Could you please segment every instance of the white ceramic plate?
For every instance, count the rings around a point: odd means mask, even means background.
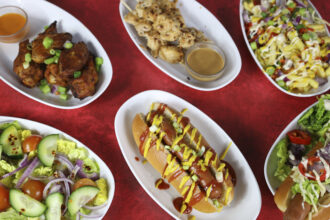
[[[155,188],[154,183],[161,175],[149,164],[140,163],[143,159],[135,143],[131,130],[131,126],[133,119],[137,113],[147,113],[152,102],[160,102],[165,103],[177,110],[188,109],[185,115],[190,118],[191,123],[197,125],[199,130],[203,135],[211,146],[216,146],[214,149],[218,154],[222,152],[232,140],[213,120],[194,106],[179,97],[163,91],[152,90],[140,93],[134,96],[125,102],[117,112],[115,120],[115,132],[123,155],[132,172],[140,184],[149,195],[161,207],[169,214],[176,219],[187,219],[187,215],[180,215],[173,206],[172,200],[179,196],[179,193],[171,186],[169,190],[159,190]],[[237,182],[235,189],[235,196],[233,202],[220,213],[206,214],[193,210],[191,215],[196,216],[196,219],[206,219],[210,220],[215,219],[242,219],[242,215],[246,219],[256,219],[259,213],[261,206],[261,197],[258,184],[252,171],[244,157],[234,142],[225,158],[231,165],[236,172]],[[135,157],[140,157],[140,162],[135,161]]]
[[[114,178],[110,170],[106,164],[90,149],[80,142],[74,138],[63,132],[57,129],[47,125],[33,121],[14,117],[0,116],[0,123],[15,121],[18,121],[20,125],[24,128],[32,130],[43,136],[51,134],[60,134],[64,138],[68,140],[74,141],[78,147],[84,147],[89,151],[89,156],[97,162],[99,166],[100,170],[100,177],[105,178],[107,181],[109,188],[107,205],[101,209],[93,211],[90,215],[102,215],[101,220],[107,212],[112,202],[114,196],[115,188],[115,183]]]
[[[323,93],[330,89],[330,77],[328,77],[328,82],[317,89],[313,89],[311,90],[307,93],[302,94],[298,93],[293,93],[286,90],[279,86],[268,74],[264,73],[262,66],[251,48],[245,30],[243,16],[243,8],[244,10],[243,4],[243,0],[240,0],[240,6],[239,10],[240,14],[240,22],[243,35],[247,46],[251,54],[258,66],[262,72],[273,85],[281,91],[289,95],[295,96],[298,97],[309,97],[318,95]],[[318,12],[312,3],[309,1],[311,7],[315,9],[317,16],[321,18],[320,14]],[[326,29],[329,36],[329,32],[327,28]]]
[[[317,102],[307,108],[302,112],[294,119],[290,122],[287,126],[278,137],[270,149],[265,161],[264,168],[264,175],[268,186],[273,195],[274,194],[275,194],[277,188],[280,186],[281,182],[274,175],[275,172],[277,168],[277,158],[276,153],[278,152],[274,149],[279,141],[284,138],[289,131],[299,128],[298,124],[297,123],[304,113],[308,111],[311,107],[317,104]]]
[[[223,50],[226,60],[226,64],[223,75],[217,80],[209,82],[203,82],[193,79],[188,73],[184,66],[180,64],[170,64],[160,59],[154,59],[146,48],[146,40],[138,35],[133,26],[128,24],[124,21],[124,17],[129,11],[125,8],[123,4],[120,4],[119,8],[122,21],[129,35],[137,47],[147,59],[169,76],[185,85],[198,90],[209,91],[215,90],[224,87],[235,79],[239,73],[241,68],[241,58],[238,50],[233,40],[226,30],[213,14],[195,0],[178,0],[177,5],[186,23],[187,27],[194,27],[199,30],[203,31],[206,37],[211,40]],[[124,0],[133,10],[137,2],[136,0]],[[187,79],[189,75],[190,80]]]
[[[21,93],[39,102],[53,107],[65,109],[72,109],[84,106],[90,103],[99,97],[107,88],[112,78],[112,66],[107,54],[97,39],[82,23],[70,14],[62,9],[46,1],[40,0],[0,0],[0,7],[10,5],[19,6],[27,12],[30,25],[30,31],[27,37],[31,40],[35,38],[37,34],[43,31],[43,27],[51,23],[56,20],[58,21],[57,27],[59,32],[70,32],[73,36],[73,42],[84,41],[87,45],[89,50],[97,56],[102,57],[104,61],[99,76],[99,81],[97,85],[96,92],[93,96],[88,97],[82,100],[72,97],[68,100],[62,100],[57,96],[50,94],[44,95],[38,87],[31,89],[24,86],[20,82],[19,78],[13,71],[13,62],[18,53],[18,43],[14,44],[10,44],[0,43],[0,78],[11,87]]]

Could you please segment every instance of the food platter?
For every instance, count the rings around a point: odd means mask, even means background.
[[[279,186],[281,183],[274,175],[276,169],[277,159],[275,147],[280,140],[284,138],[289,131],[299,128],[297,123],[298,121],[302,116],[306,112],[312,107],[318,103],[316,102],[307,108],[303,111],[290,122],[281,133],[277,138],[270,149],[267,155],[264,166],[264,174],[268,187],[274,196],[276,190]]]
[[[100,170],[100,177],[105,178],[109,186],[108,193],[108,198],[107,202],[105,206],[97,210],[92,211],[91,214],[102,216],[98,219],[102,219],[107,212],[112,202],[114,196],[115,188],[115,183],[114,178],[110,170],[107,165],[103,162],[101,158],[96,155],[93,151],[83,144],[74,138],[63,132],[57,129],[44,124],[29,120],[14,117],[0,116],[0,123],[10,122],[17,121],[23,128],[35,131],[38,131],[40,135],[59,134],[64,138],[68,140],[73,141],[77,143],[78,147],[85,147],[88,151],[88,155],[98,163]]]
[[[278,89],[286,94],[298,97],[309,97],[318,95],[323,93],[329,90],[330,88],[330,79],[329,75],[328,78],[327,76],[328,82],[320,86],[316,89],[311,89],[309,92],[305,93],[294,93],[282,88],[279,84],[274,81],[269,75],[265,73],[262,66],[254,52],[252,48],[251,47],[246,34],[245,25],[243,15],[244,8],[243,5],[243,0],[240,0],[239,12],[240,16],[240,22],[243,35],[247,46],[252,56],[259,68],[268,80]],[[317,10],[311,2],[312,1],[308,1],[311,7],[315,10],[316,14],[317,17],[322,18],[318,11]],[[325,29],[328,36],[330,35],[328,30],[327,27]]]
[[[140,154],[138,149],[134,141],[131,126],[133,119],[138,112],[146,113],[150,104],[155,101],[166,103],[174,108],[179,109],[187,108],[189,110],[184,114],[191,119],[192,124],[198,124],[198,128],[203,135],[208,141],[214,148],[218,154],[223,151],[231,141],[232,145],[225,159],[232,165],[238,178],[233,202],[218,213],[206,214],[193,210],[192,215],[196,216],[196,219],[241,219],[243,215],[247,219],[256,219],[260,211],[261,205],[261,196],[258,184],[250,167],[239,149],[227,134],[210,118],[194,106],[182,99],[172,94],[163,91],[153,90],[149,90],[138,94],[132,97],[121,106],[116,115],[115,122],[115,130],[117,139],[122,153],[130,169],[140,184],[153,200],[169,214],[174,218],[179,219],[187,219],[188,217],[177,212],[171,201],[178,196],[178,192],[172,187],[168,190],[159,191],[154,185],[156,179],[160,178],[160,174],[149,164],[142,164],[143,157]],[[140,158],[138,163],[134,157]]]
[[[82,100],[72,97],[67,100],[61,100],[59,97],[52,94],[44,94],[36,87],[31,89],[26,87],[21,84],[17,75],[13,71],[13,62],[18,52],[18,44],[8,44],[0,43],[0,78],[11,87],[20,93],[36,101],[56,108],[67,109],[73,109],[82,107],[96,100],[108,87],[112,78],[112,66],[107,54],[97,39],[82,23],[70,14],[62,9],[46,1],[40,0],[21,0],[23,1],[15,0],[13,1],[5,0],[0,2],[0,6],[11,5],[22,7],[27,12],[30,25],[30,31],[27,38],[34,38],[38,33],[42,32],[44,26],[48,25],[54,21],[58,21],[58,27],[59,31],[67,31],[72,33],[74,42],[85,41],[89,49],[93,54],[103,58],[103,64],[99,76],[99,81],[97,85],[95,94]]]
[[[227,85],[235,79],[239,73],[241,68],[241,58],[238,50],[233,40],[221,23],[219,22],[217,18],[198,2],[194,0],[179,0],[177,5],[188,27],[194,27],[203,32],[208,39],[212,41],[223,50],[226,58],[226,64],[223,75],[217,80],[206,82],[195,80],[189,75],[184,65],[178,64],[170,64],[160,59],[157,59],[151,56],[150,52],[146,48],[146,42],[143,38],[139,37],[133,26],[124,21],[124,16],[130,11],[122,4],[119,5],[120,14],[123,24],[132,40],[136,46],[147,59],[167,75],[185,85],[198,90],[209,91],[219,89]],[[134,8],[136,4],[136,0],[126,0],[125,2],[129,7]]]

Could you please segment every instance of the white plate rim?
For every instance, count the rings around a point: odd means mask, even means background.
[[[80,23],[87,33],[94,38],[98,45],[93,45],[95,46],[104,54],[107,56],[101,58],[103,58],[103,66],[105,62],[106,63],[108,64],[110,68],[106,71],[105,72],[103,67],[103,73],[109,75],[108,80],[106,81],[104,86],[99,88],[89,101],[87,101],[77,105],[69,106],[65,106],[54,104],[38,98],[26,92],[21,90],[14,85],[9,82],[0,74],[0,79],[4,82],[9,86],[18,92],[28,97],[33,100],[38,102],[55,108],[62,109],[75,109],[80,108],[89,104],[94,101],[102,95],[109,86],[112,79],[113,73],[112,63],[111,62],[109,56],[99,41],[93,33],[79,20],[71,14],[58,6],[50,2],[43,0],[33,0],[35,1],[44,4],[48,5],[48,7],[51,7],[56,9],[56,11],[61,11],[61,13],[63,13],[67,14],[76,22]],[[15,74],[12,72],[8,74]],[[22,1],[28,1],[26,0],[19,0]],[[105,79],[107,78],[106,76]]]
[[[105,169],[103,173],[105,174],[101,176],[107,180],[108,186],[110,189],[108,193],[108,199],[107,203],[109,203],[103,208],[104,212],[101,218],[98,219],[102,219],[107,213],[112,203],[114,197],[115,189],[115,180],[113,175],[110,169],[106,164],[100,157],[84,144],[78,140],[64,132],[58,129],[48,125],[35,121],[27,119],[15,117],[7,116],[0,115],[0,123],[15,121],[18,121],[21,125],[21,123],[28,124],[33,124],[29,126],[44,127],[45,127],[50,130],[53,130],[54,132],[59,134],[63,136],[63,137],[76,143],[78,147],[83,147],[87,149],[88,151],[89,156],[97,162],[99,166],[105,168]],[[23,125],[22,127],[26,129],[30,129],[30,128]],[[36,130],[41,134],[43,134],[44,133],[40,130]]]
[[[236,52],[239,58],[236,65],[239,66],[237,72],[234,74],[232,74],[231,78],[226,82],[220,85],[216,86],[212,88],[206,88],[200,87],[184,81],[172,74],[168,71],[156,63],[156,61],[151,58],[152,57],[147,54],[150,52],[146,52],[139,44],[135,39],[135,37],[139,38],[129,31],[128,30],[128,24],[124,21],[124,17],[122,13],[121,7],[124,7],[120,0],[119,5],[119,11],[121,19],[126,31],[129,35],[131,39],[139,50],[150,62],[164,73],[169,76],[173,79],[179,82],[184,85],[200,91],[212,91],[220,89],[226,86],[236,79],[236,78],[239,74],[241,70],[242,64],[242,59],[236,44],[227,30],[217,18],[205,7],[195,0],[189,0],[195,2],[200,5],[199,6],[204,8],[210,15],[214,17],[220,27],[224,29],[227,33],[234,46],[235,46]]]
[[[265,160],[264,167],[264,176],[268,187],[272,194],[274,195],[276,190],[273,188],[269,180],[268,175],[267,169],[270,157],[275,148],[279,141],[285,137],[288,131],[295,129],[299,127],[297,123],[298,121],[307,111],[318,103],[318,101],[317,101],[305,109],[300,113],[292,120],[289,122],[276,139],[269,151]]]
[[[159,201],[157,199],[153,194],[153,193],[148,190],[136,173],[133,164],[131,164],[126,153],[123,148],[123,144],[120,137],[118,129],[118,124],[122,123],[119,118],[125,108],[126,105],[132,102],[136,99],[141,96],[145,96],[149,94],[157,93],[167,95],[174,99],[178,100],[182,103],[184,103],[185,107],[190,109],[194,108],[194,111],[196,111],[209,119],[211,123],[215,125],[220,131],[224,133],[227,139],[232,142],[232,146],[235,146],[244,159],[245,164],[247,165],[253,181],[256,183],[257,193],[256,197],[258,202],[259,201],[257,210],[253,219],[257,219],[261,209],[262,203],[262,199],[259,185],[257,180],[250,166],[241,152],[237,146],[227,133],[214,121],[208,116],[203,112],[193,105],[187,101],[175,95],[165,91],[159,90],[147,90],[136,94],[126,100],[118,110],[116,114],[114,125],[117,140],[123,156],[126,162],[134,176],[146,193],[165,211],[175,219],[180,219],[179,217],[170,211]]]
[[[240,23],[243,36],[247,47],[251,55],[262,73],[275,87],[286,94],[297,97],[310,97],[314,96],[319,95],[326,92],[330,89],[330,77],[328,77],[328,88],[326,88],[320,91],[318,91],[314,93],[301,94],[299,93],[292,93],[287,91],[281,87],[269,76],[266,73],[265,74],[261,65],[250,46],[250,45],[247,38],[244,25],[243,14],[242,16],[244,7],[243,6],[243,1],[245,0],[240,0],[239,12],[240,18]],[[311,1],[307,0],[316,12],[317,15],[321,18],[322,18],[318,11],[312,3]],[[326,29],[326,30],[329,36],[329,32],[327,28]]]

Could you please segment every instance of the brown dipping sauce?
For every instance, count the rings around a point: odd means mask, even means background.
[[[184,199],[181,197],[179,197],[173,200],[173,204],[176,210],[179,212],[181,211],[181,208],[184,203]],[[185,209],[183,213],[186,214],[190,214],[192,210],[192,207],[187,204],[186,203],[187,208]]]
[[[156,179],[155,186],[155,187],[159,189],[160,190],[166,190],[170,187],[169,184],[168,184],[161,178],[157,180]]]

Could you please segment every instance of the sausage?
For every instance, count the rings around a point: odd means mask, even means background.
[[[307,216],[311,209],[311,205],[306,202],[303,201],[303,196],[302,198],[301,194],[296,194],[294,198],[291,200],[290,201],[288,207],[284,213],[284,215],[283,219],[286,220],[305,220]]]

